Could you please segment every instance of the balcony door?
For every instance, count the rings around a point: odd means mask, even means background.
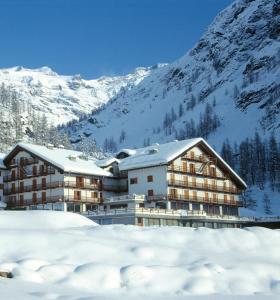
[[[190,173],[194,174],[195,172],[195,165],[194,164],[190,164]]]
[[[183,172],[187,172],[187,163],[188,162],[184,161],[182,163],[182,170]]]
[[[37,181],[38,180],[34,179],[32,181],[32,187],[33,191],[36,191],[37,189]]]
[[[46,192],[44,191],[42,191],[42,204],[45,204],[46,202]]]
[[[189,190],[184,190],[184,200],[189,200]]]
[[[24,195],[20,195],[20,200],[19,204],[20,206],[24,206]]]
[[[183,183],[184,187],[188,187],[188,176],[185,176],[184,174],[183,179]]]
[[[32,196],[32,201],[35,206],[37,203],[37,193],[33,193]]]
[[[81,191],[74,191],[74,201],[77,201],[81,200]]]
[[[171,199],[177,199],[178,197],[177,189],[170,189],[169,191]]]
[[[24,193],[24,182],[22,182],[24,181],[20,182],[20,193]]]
[[[77,176],[76,179],[76,184],[77,188],[83,188],[84,186],[84,177]]]
[[[173,184],[175,183],[175,174],[171,173],[170,176],[170,183]]]
[[[46,178],[42,178],[42,189],[45,190],[46,188]]]

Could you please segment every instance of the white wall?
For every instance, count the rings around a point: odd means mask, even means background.
[[[167,191],[167,170],[166,166],[160,166],[156,167],[153,167],[135,170],[129,170],[128,173],[128,182],[129,194],[142,194],[147,195],[149,190],[153,189],[152,190],[154,191],[154,195],[162,195],[162,194],[166,195]],[[137,176],[138,182],[137,184],[131,184],[130,181],[131,178],[136,178]],[[153,182],[148,182],[146,177],[150,175],[154,176],[153,177]]]

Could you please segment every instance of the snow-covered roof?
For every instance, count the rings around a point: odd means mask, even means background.
[[[139,168],[158,165],[162,165],[166,164],[178,156],[182,153],[202,140],[201,138],[196,138],[192,139],[178,141],[174,141],[169,143],[161,144],[156,144],[146,147],[137,149],[133,149],[132,155],[122,160],[119,165],[119,168],[121,171],[126,170]]]
[[[95,163],[97,166],[103,168],[101,167],[106,167],[110,165],[115,162],[119,162],[119,160],[117,158],[113,157],[108,157],[108,158],[97,160],[96,159]]]
[[[7,155],[3,153],[0,153],[0,169],[5,169],[6,167],[3,161],[5,156]]]
[[[160,165],[165,165],[192,147],[201,142],[213,152],[214,154],[222,163],[241,183],[244,187],[248,186],[246,184],[239,176],[220,156],[203,138],[194,138],[186,140],[179,141],[175,141],[163,144],[156,144],[146,147],[133,150],[135,153],[128,157],[121,160],[119,166],[120,171],[123,171],[135,169]]]
[[[83,154],[82,152],[65,149],[59,148],[51,148],[44,146],[25,143],[18,143],[11,152],[17,147],[20,147],[30,152],[64,171],[64,172],[86,174],[90,175],[107,176],[113,176],[110,172],[104,170],[96,165],[94,159],[89,158],[88,160],[81,158]]]

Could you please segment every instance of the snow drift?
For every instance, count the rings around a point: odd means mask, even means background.
[[[5,294],[13,299],[90,299],[98,294],[102,298],[111,297],[115,299],[124,298],[130,299],[137,295],[147,297],[180,299],[193,295],[257,295],[274,295],[276,299],[280,294],[280,231],[261,228],[212,230],[205,228],[196,229],[175,227],[147,228],[120,225],[110,226],[89,226],[95,224],[81,216],[68,213],[44,212],[21,212],[15,213],[1,212],[0,241],[0,270],[12,271],[14,279],[0,279],[0,289],[3,284]],[[49,224],[43,230],[40,224]]]
[[[30,230],[55,229],[72,228],[86,226],[97,226],[96,223],[80,215],[71,213],[67,213],[58,211],[0,211],[0,230],[8,229],[11,230]]]

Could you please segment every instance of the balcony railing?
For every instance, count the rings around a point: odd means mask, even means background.
[[[212,204],[219,204],[228,205],[239,206],[243,206],[243,202],[239,200],[224,200],[216,198],[210,197],[193,196],[191,195],[187,196],[179,195],[175,195],[169,194],[167,195],[160,195],[148,196],[147,199],[149,201],[164,201],[168,200],[173,201],[182,201],[203,203]]]
[[[74,181],[75,182],[67,181],[55,181],[57,182],[52,182],[44,184],[28,185],[21,187],[20,186],[15,188],[4,189],[4,195],[9,195],[27,192],[31,192],[50,189],[61,188],[72,188],[79,189],[96,190],[100,191],[101,189],[101,185],[99,184],[78,184]]]
[[[179,195],[175,195],[169,194],[168,197],[169,200],[175,200],[190,201],[202,203],[217,204],[221,204],[238,206],[242,206],[242,201],[236,200],[224,200],[216,198],[210,197],[192,196],[191,195],[187,196]]]
[[[8,207],[18,207],[22,206],[22,207],[30,205],[43,204],[50,203],[63,202],[84,203],[94,203],[98,204],[103,202],[103,198],[99,198],[83,197],[78,198],[73,196],[49,196],[44,198],[40,197],[34,198],[24,199],[20,201],[16,201],[8,200],[7,203]]]
[[[167,168],[168,171],[176,172],[180,173],[187,174],[195,176],[199,176],[206,177],[210,178],[219,179],[225,180],[226,178],[224,176],[220,176],[216,174],[211,174],[208,172],[198,173],[195,168],[193,171],[187,168],[178,166],[170,165]]]
[[[168,185],[170,186],[186,188],[190,188],[206,190],[211,191],[223,192],[227,193],[240,194],[242,191],[234,187],[225,187],[227,186],[209,184],[192,182],[187,181],[175,180],[168,180]]]
[[[115,192],[119,193],[123,192],[127,192],[128,191],[128,187],[127,186],[109,185],[104,185],[103,183],[102,188],[104,191]]]
[[[175,210],[171,209],[169,210],[165,209],[153,208],[121,208],[117,209],[103,210],[100,209],[88,211],[83,215],[93,216],[122,215],[131,214],[135,214],[139,216],[144,216],[151,215],[149,216],[168,217],[172,217],[171,218],[175,217],[178,219],[186,219],[195,217],[197,218],[206,219],[232,220],[246,220],[246,218],[242,217],[227,215],[222,215],[215,213],[211,214],[201,210],[185,210],[184,212],[181,210]]]
[[[21,180],[30,178],[35,177],[41,176],[45,176],[53,174],[55,174],[55,169],[51,167],[50,167],[46,170],[39,170],[36,174],[32,172],[24,172],[21,174],[19,173],[14,175],[12,174],[4,176],[3,181],[6,182]]]
[[[21,160],[19,160],[19,162],[21,166],[35,164],[39,163],[39,162],[38,158],[34,158],[30,157],[32,158],[25,158]]]

